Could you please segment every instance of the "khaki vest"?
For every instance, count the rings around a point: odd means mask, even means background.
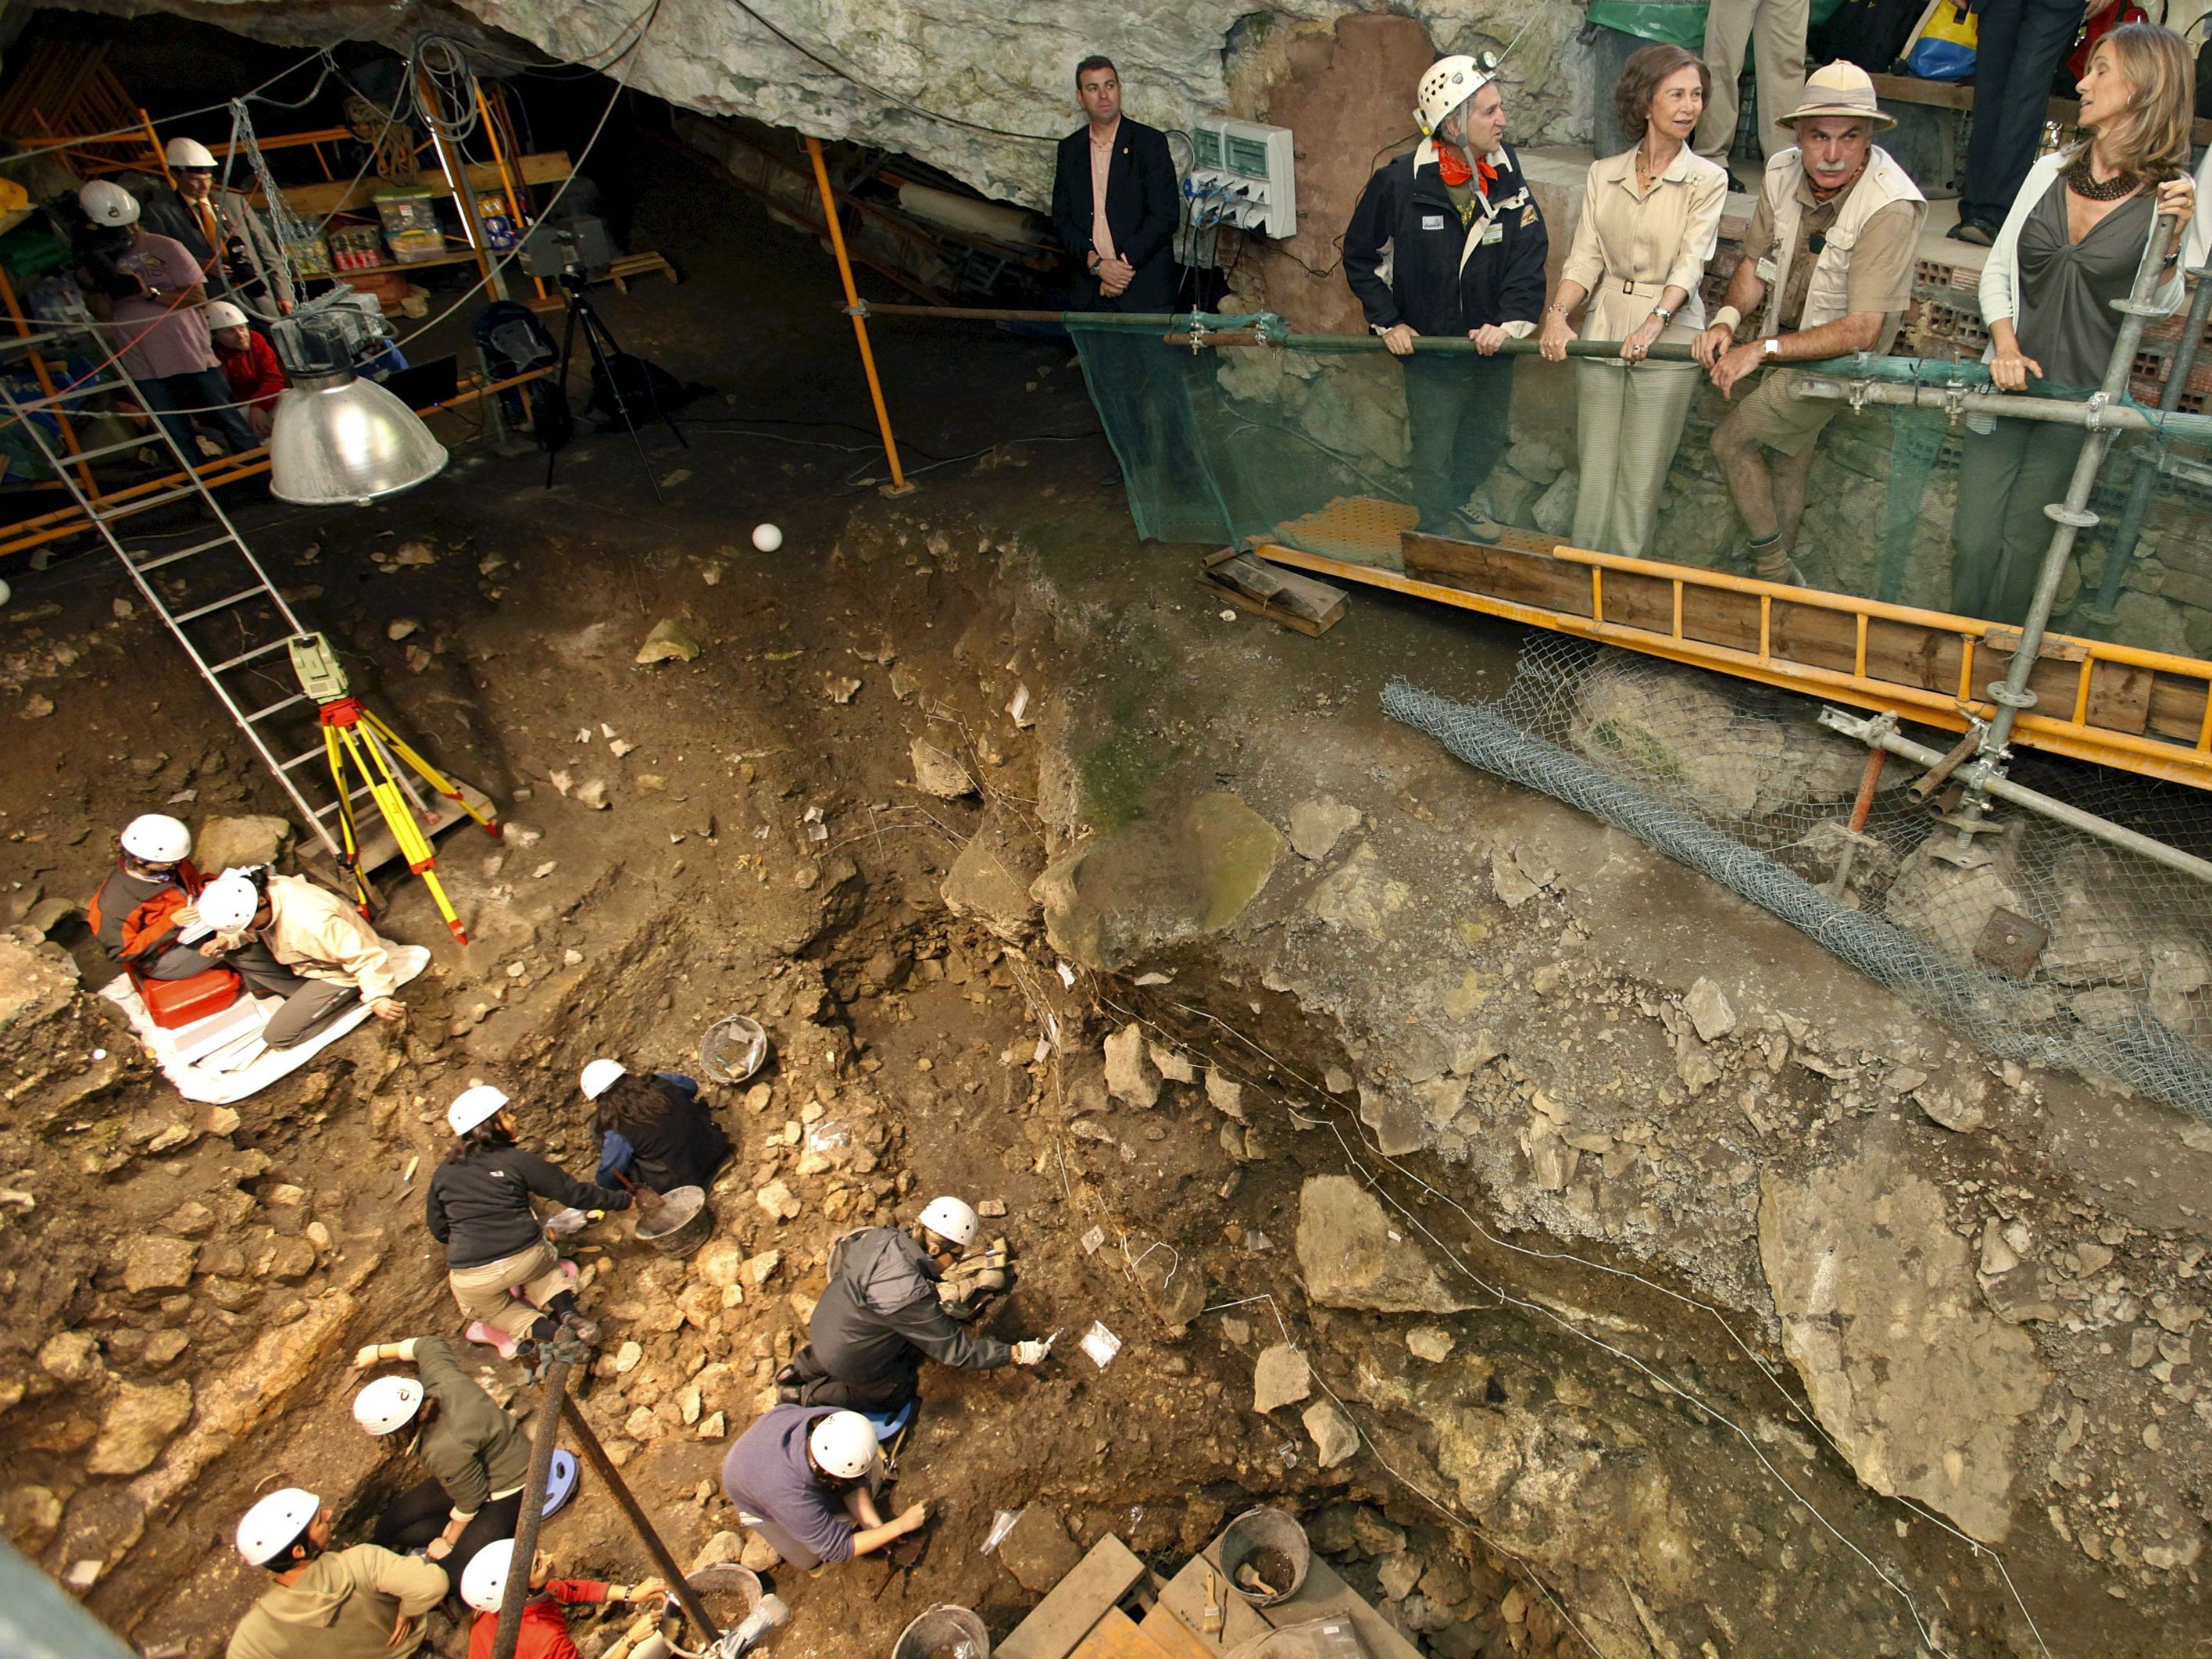
[[[1866,171],[1849,192],[1816,259],[1798,327],[1804,331],[1840,319],[1848,313],[1847,284],[1850,259],[1863,226],[1880,210],[1899,200],[1924,203],[1925,198],[1902,167],[1878,145],[1871,149]],[[1802,208],[1796,190],[1804,175],[1799,149],[1783,150],[1767,164],[1763,187],[1777,234],[1774,273],[1769,285],[1760,331],[1770,336],[1779,331],[1778,313],[1797,244]]]

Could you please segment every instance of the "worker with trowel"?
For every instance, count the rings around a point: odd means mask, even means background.
[[[596,1179],[602,1187],[619,1182],[663,1194],[682,1187],[707,1188],[735,1151],[732,1141],[701,1101],[699,1084],[678,1073],[634,1073],[616,1060],[599,1057],[583,1066],[579,1084],[586,1099],[593,1103],[601,1149]]]
[[[447,1117],[458,1145],[431,1177],[426,1196],[427,1223],[432,1237],[447,1248],[449,1286],[460,1311],[473,1321],[465,1333],[469,1340],[495,1345],[503,1358],[515,1358],[524,1340],[548,1340],[565,1324],[588,1343],[598,1340],[598,1328],[576,1308],[574,1264],[559,1258],[531,1203],[533,1194],[585,1212],[628,1208],[631,1194],[577,1182],[552,1162],[517,1145],[520,1126],[506,1094],[493,1085],[476,1084],[454,1098]]]
[[[240,1621],[227,1646],[228,1659],[405,1659],[424,1645],[427,1615],[447,1594],[450,1580],[442,1567],[371,1544],[331,1552],[333,1516],[314,1493],[289,1486],[263,1497],[246,1513],[236,1531],[236,1549],[248,1565],[266,1569],[276,1581]]]
[[[826,1288],[811,1318],[808,1342],[777,1376],[780,1397],[786,1403],[849,1407],[884,1421],[896,1421],[917,1398],[920,1366],[925,1357],[955,1369],[977,1370],[1040,1363],[1048,1352],[1048,1342],[1029,1340],[1009,1344],[963,1331],[942,1296],[948,1279],[973,1297],[1005,1285],[1003,1261],[978,1278],[958,1271],[978,1230],[977,1212],[960,1199],[940,1195],[924,1208],[911,1231],[888,1226],[864,1229],[843,1235],[831,1248]]]
[[[609,1602],[646,1603],[662,1599],[667,1592],[659,1580],[649,1578],[629,1584],[552,1577],[556,1561],[547,1551],[536,1552],[528,1578],[529,1595],[522,1609],[514,1659],[581,1659],[568,1626],[567,1608],[574,1606],[602,1606]],[[491,1659],[501,1608],[514,1566],[514,1541],[511,1537],[488,1545],[458,1577],[463,1601],[478,1614],[471,1627],[468,1659]]]
[[[532,1445],[521,1426],[462,1370],[452,1346],[442,1337],[429,1335],[361,1347],[353,1364],[362,1370],[393,1360],[414,1364],[416,1375],[391,1374],[374,1378],[356,1394],[353,1408],[356,1422],[372,1437],[385,1437],[410,1431],[409,1448],[428,1473],[427,1478],[402,1492],[382,1510],[373,1535],[374,1542],[398,1551],[422,1551],[461,1581],[477,1553],[514,1534],[521,1510]]]
[[[918,1502],[885,1522],[876,1507],[873,1491],[883,1474],[879,1440],[872,1423],[851,1410],[822,1412],[803,1405],[775,1406],[732,1443],[720,1471],[724,1493],[745,1525],[794,1568],[807,1571],[866,1555],[921,1528],[927,1520],[927,1505]]]
[[[203,887],[192,906],[182,913],[187,939],[204,939],[198,947],[204,957],[222,957],[240,970],[252,990],[285,999],[261,1035],[270,1048],[286,1048],[307,1042],[363,1000],[380,1020],[396,1021],[404,1017],[405,1006],[392,995],[401,980],[393,945],[377,933],[351,905],[303,878],[276,875],[264,865],[228,870]],[[248,947],[264,946],[265,960]]]

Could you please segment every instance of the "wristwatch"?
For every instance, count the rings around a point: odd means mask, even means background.
[[[1674,317],[1674,312],[1662,307],[1655,307],[1650,315],[1661,320],[1663,327],[1671,324]]]

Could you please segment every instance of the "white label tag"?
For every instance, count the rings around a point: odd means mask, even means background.
[[[1479,245],[1486,246],[1500,243],[1503,239],[1503,224],[1494,222],[1488,225],[1480,236]]]
[[[1445,228],[1446,220],[1443,215],[1424,215],[1421,222],[1421,228],[1425,231],[1440,231]]]

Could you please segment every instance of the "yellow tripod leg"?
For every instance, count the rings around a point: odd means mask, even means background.
[[[434,871],[434,855],[416,817],[412,801],[409,799],[381,743],[372,717],[367,717],[372,723],[362,739],[375,764],[376,773],[368,776],[369,789],[411,871],[422,878],[446,923],[459,942],[465,945],[470,941]]]
[[[395,733],[381,719],[370,711],[363,710],[362,718],[368,728],[439,793],[458,803],[474,822],[496,837],[500,830],[495,820],[475,807],[461,790]]]
[[[360,865],[358,839],[350,805],[350,796],[345,774],[344,757],[350,750],[350,732],[325,725],[323,728],[326,755],[333,780],[344,864],[356,890],[357,906],[365,918],[371,910],[370,893]]]

